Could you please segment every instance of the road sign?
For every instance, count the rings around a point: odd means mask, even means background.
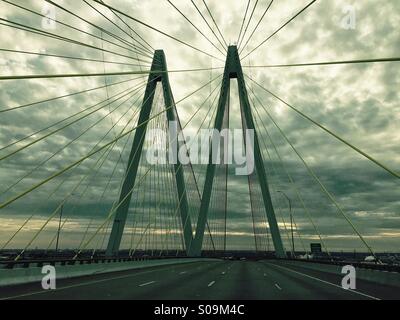
[[[312,243],[310,244],[311,252],[311,253],[315,254],[318,253],[322,253],[322,248],[321,243]]]

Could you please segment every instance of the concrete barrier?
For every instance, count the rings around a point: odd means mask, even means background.
[[[196,262],[219,261],[216,259],[191,259],[177,259],[157,260],[139,261],[125,262],[89,264],[65,265],[64,266],[58,265],[56,267],[56,273],[57,279],[63,279],[107,273],[121,271],[148,268],[158,266],[163,266],[192,263]],[[42,273],[42,268],[38,267],[33,267],[30,268],[0,269],[0,287],[38,282],[41,282],[44,276]]]
[[[357,279],[368,281],[379,284],[392,286],[400,288],[400,274],[395,272],[391,272],[385,271],[375,270],[360,268],[356,268],[356,275]],[[286,266],[296,266],[312,270],[334,274],[338,275],[342,275],[342,266],[315,263],[298,261],[281,261],[280,259],[279,264]]]

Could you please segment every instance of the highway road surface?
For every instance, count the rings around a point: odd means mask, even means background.
[[[311,270],[300,266],[294,266],[285,262],[269,261],[207,261],[156,267],[62,280],[57,281],[57,290],[43,291],[39,283],[0,288],[0,299],[36,299],[55,300],[71,299],[75,300],[86,299],[176,300],[245,300],[310,299],[315,300],[324,299],[400,299],[399,287],[381,285],[357,279],[357,290],[345,290],[340,286],[343,275]]]

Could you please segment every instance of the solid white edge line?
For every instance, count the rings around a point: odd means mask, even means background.
[[[344,288],[340,286],[321,279],[293,270],[276,264],[270,263],[265,263],[271,265],[272,265],[277,267],[288,271],[294,273],[301,275],[320,282],[339,288],[347,292],[350,292],[364,296],[374,300],[381,300],[381,299],[361,292],[350,289],[344,289]]]

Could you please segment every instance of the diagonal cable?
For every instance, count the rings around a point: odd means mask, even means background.
[[[388,58],[363,59],[353,60],[349,60],[321,62],[296,63],[288,64],[283,64],[261,65],[257,65],[251,67],[253,68],[272,68],[291,67],[295,67],[316,66],[333,65],[356,64],[372,63],[389,62],[398,62],[400,61],[400,57],[390,57]],[[248,66],[243,66],[243,68],[248,68]]]
[[[218,32],[222,39],[226,47],[228,47],[228,45],[218,25],[212,13],[205,0],[203,0],[203,4],[204,4],[213,22],[216,27]]]
[[[365,239],[343,210],[333,195],[329,192],[325,186],[315,173],[314,171],[307,163],[300,153],[280,127],[268,111],[261,102],[259,98],[255,96],[257,100],[265,112],[276,127],[279,131],[282,136],[290,146],[302,162],[310,175],[320,187],[322,191],[330,200],[336,208],[338,213],[345,219],[356,234],[366,247],[371,254],[376,258],[376,256],[372,248]]]
[[[199,14],[210,30],[221,46],[225,51],[226,49],[226,48],[209,23],[199,8],[193,0],[191,0],[192,3],[196,10]]]
[[[268,6],[261,17],[256,26],[243,46],[239,53],[239,55],[241,54],[246,47],[257,30],[259,26],[263,20],[265,16],[269,10],[274,0],[271,0]]]
[[[247,24],[241,39],[238,44],[238,48],[240,48],[242,43],[244,39],[250,24],[253,17],[255,11],[258,4],[259,0],[256,0],[255,4],[254,5],[251,13]]]
[[[248,0],[245,12],[241,26],[237,41],[236,42],[237,46],[238,45],[243,31],[243,29],[246,19],[248,11],[251,1],[252,0]]]
[[[309,4],[302,9],[284,24],[274,32],[267,38],[264,40],[241,59],[245,59],[246,58],[253,53],[268,41],[278,33],[289,24],[305,11],[318,0],[312,0]]]
[[[208,56],[217,60],[224,61],[220,59],[194,46],[167,33],[144,22],[125,13],[105,3],[98,0],[91,0],[98,3],[108,8],[113,10],[118,13],[142,25],[169,38],[192,49],[196,51],[204,54]]]
[[[187,17],[182,11],[178,8],[169,0],[167,0],[170,5],[184,17],[186,21],[192,25],[203,37],[204,38],[214,47],[222,54],[225,55],[225,53],[220,50],[206,35],[188,18]]]
[[[357,147],[329,129],[299,110],[295,107],[282,99],[273,93],[251,78],[247,76],[250,80],[254,82],[255,84],[278,100],[304,118],[324,131],[349,147],[361,155],[374,163],[395,177],[400,179],[400,174],[389,168],[368,154]]]

